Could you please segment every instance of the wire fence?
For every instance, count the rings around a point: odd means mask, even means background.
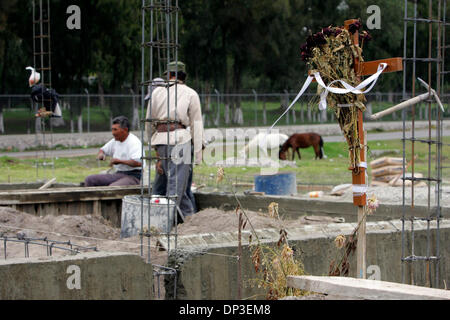
[[[141,96],[136,94],[101,95],[85,93],[81,94],[60,95],[60,103],[63,113],[63,118],[54,118],[50,120],[54,132],[64,133],[109,131],[114,117],[124,115],[130,119],[132,130],[140,130],[141,120],[145,113],[141,105]],[[259,93],[255,91],[245,94],[224,94],[216,90],[212,93],[200,93],[204,124],[205,128],[253,126],[269,126],[286,110],[297,94],[292,92],[272,93]],[[7,134],[31,134],[42,131],[42,119],[36,119],[29,95],[0,95],[0,133]],[[317,95],[310,93],[304,95],[279,123],[281,125],[292,125],[326,123],[335,123],[333,110],[319,111],[317,105],[318,99]],[[389,93],[373,92],[366,95],[367,115],[386,109],[402,101],[402,93]],[[428,120],[427,103],[425,102],[416,106],[415,112],[417,120]],[[442,94],[441,99],[445,106],[444,118],[450,118],[450,94]],[[401,112],[383,118],[384,121],[390,121],[401,120]]]

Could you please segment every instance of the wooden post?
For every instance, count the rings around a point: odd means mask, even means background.
[[[243,210],[239,209],[238,220],[238,266],[237,277],[238,285],[237,300],[241,300],[242,298],[242,241],[241,243],[242,237],[242,228],[243,222],[242,211]]]
[[[359,229],[357,233],[357,277],[364,279],[366,278],[366,227],[365,208],[367,201],[366,192],[354,192],[353,197],[353,204],[358,207],[358,219]],[[363,124],[363,112],[358,108],[358,119],[357,123],[359,140],[361,148],[360,149],[360,162],[356,164],[357,168],[352,168],[352,184],[355,186],[361,187],[366,185],[366,167],[361,165],[361,163],[366,163],[365,144],[365,134]],[[360,76],[362,67],[359,59],[355,56],[354,66],[358,81],[360,81]],[[352,41],[355,46],[359,46],[359,33],[357,30],[352,37]],[[358,20],[353,19],[351,20],[346,20],[344,24],[346,30],[348,30],[351,24]]]
[[[358,223],[360,226],[357,235],[357,278],[367,279],[366,270],[367,272],[366,259],[366,215],[365,217],[366,206],[358,206]],[[367,153],[367,147],[364,145],[362,154],[364,154],[364,159],[366,159]],[[367,132],[365,131],[363,136],[365,141],[367,141]]]
[[[367,169],[366,150],[366,143],[367,139],[363,124],[363,112],[358,108],[357,115],[357,120],[358,136],[360,144],[360,161],[354,165],[357,167],[350,166],[348,170],[352,170],[352,183],[354,188],[353,197],[353,203],[358,209],[358,224],[360,223],[358,234],[357,251],[357,265],[359,278],[366,278],[366,219],[364,216],[367,202],[366,189],[366,173]],[[360,77],[375,74],[380,63],[388,64],[382,73],[389,73],[403,70],[403,62],[402,58],[398,57],[366,62],[362,61],[356,56],[354,59],[354,69],[357,77],[357,81],[360,82]],[[352,36],[352,41],[355,46],[359,46],[359,33],[357,30]],[[344,28],[348,31],[350,25],[358,21],[354,19],[344,21]]]

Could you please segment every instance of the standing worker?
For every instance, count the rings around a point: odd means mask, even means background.
[[[146,119],[154,121],[146,123],[146,133],[151,146],[155,148],[157,156],[163,158],[156,165],[155,179],[153,189],[154,195],[156,190],[161,190],[160,186],[165,185],[166,192],[165,196],[177,196],[176,203],[184,217],[196,213],[195,200],[188,184],[192,180],[193,160],[195,164],[202,164],[203,126],[200,99],[196,91],[186,85],[185,81],[187,76],[185,64],[179,61],[169,63],[165,74],[169,73],[169,82],[168,87],[159,87],[153,90],[151,99],[147,108]],[[169,119],[170,123],[166,124]]]

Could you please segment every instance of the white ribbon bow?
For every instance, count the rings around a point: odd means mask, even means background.
[[[290,105],[278,119],[274,123],[269,130],[270,131],[275,125],[290,109],[298,100],[303,94],[309,86],[314,78],[320,86],[324,88],[324,90],[321,94],[320,98],[319,107],[320,110],[326,110],[327,106],[326,98],[329,92],[337,94],[348,94],[346,93],[363,94],[369,92],[373,88],[382,72],[386,69],[388,63],[380,63],[378,67],[377,72],[359,84],[358,86],[354,87],[342,80],[335,80],[331,82],[328,86],[324,83],[321,77],[319,72],[316,72],[312,75],[308,76],[303,86],[298,94]],[[339,88],[331,87],[336,83],[340,83],[344,88]],[[367,86],[369,86],[365,91],[360,91]]]

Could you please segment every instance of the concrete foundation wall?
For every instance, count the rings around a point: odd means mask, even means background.
[[[267,195],[263,196],[253,195],[236,195],[242,205],[246,210],[266,212],[268,205],[272,202],[277,202],[280,208],[283,208],[283,213],[285,218],[297,218],[302,215],[323,215],[333,217],[344,217],[346,222],[353,222],[357,221],[357,209],[352,202],[341,202],[311,199],[303,199],[287,196],[273,196]],[[195,195],[198,209],[201,210],[212,207],[227,210],[235,210],[237,203],[234,195],[230,194],[216,194],[197,192]],[[401,218],[403,208],[401,203],[397,204],[381,204],[374,215],[368,216],[368,221],[378,221]],[[413,209],[407,207],[407,216],[428,217],[428,211],[426,206],[416,205]],[[450,216],[450,207],[442,207],[441,212],[442,216]]]
[[[209,253],[227,255],[222,256],[203,254],[189,254],[185,252],[177,262],[180,266],[180,272],[178,282],[178,299],[236,299],[238,286],[237,277],[237,259],[229,256],[237,256],[236,233],[208,234],[188,238],[178,237],[179,248],[195,251],[203,250]],[[287,229],[290,246],[294,248],[296,256],[300,256],[307,274],[320,276],[328,275],[330,262],[338,257],[338,253],[334,243],[335,237],[340,234],[349,235],[352,231],[356,224],[344,223],[346,224],[312,225],[294,229]],[[372,222],[367,224],[367,266],[376,266],[369,270],[367,276],[375,276],[373,270],[378,267],[380,271],[380,280],[402,283],[401,220],[390,221]],[[265,296],[265,292],[261,289],[249,287],[251,280],[262,276],[255,273],[251,258],[252,252],[248,246],[248,234],[244,233],[242,237],[244,246],[242,264],[242,272],[244,281],[243,298],[251,297],[262,300]],[[441,258],[439,270],[440,274],[439,288],[444,288],[444,279],[449,285],[450,281],[450,248],[448,244],[450,240],[450,220],[445,220],[441,222],[440,235],[440,252]],[[412,271],[409,265],[405,265],[406,284],[411,284],[411,274],[416,285],[426,285],[426,262],[415,262]],[[415,225],[415,255],[426,255],[427,233],[426,224],[418,222]],[[273,246],[278,241],[279,233],[275,230],[268,229],[258,232],[259,236],[264,242]],[[356,255],[350,258],[350,277],[356,277]],[[436,229],[430,231],[431,239],[431,253],[435,254],[436,250],[435,239]],[[435,271],[434,263],[430,263],[430,278],[434,288]],[[405,244],[406,255],[410,255],[411,242],[409,232]]]
[[[116,227],[120,227],[121,221],[122,198],[127,195],[140,194],[140,186],[128,186],[126,187],[107,187],[52,189],[42,190],[18,190],[0,191],[0,206],[8,206],[14,209],[38,216],[51,215],[101,215]],[[277,202],[283,209],[284,218],[297,218],[304,215],[323,215],[331,217],[343,217],[347,223],[357,221],[357,210],[352,202],[341,202],[311,199],[303,199],[285,196],[275,196],[237,195],[240,202],[247,210],[265,212],[270,202]],[[197,192],[195,196],[198,209],[217,208],[224,210],[235,210],[237,202],[234,195],[228,194],[207,193]],[[368,221],[378,221],[402,218],[402,204],[381,204],[376,214],[368,217]],[[412,209],[407,207],[407,216],[426,217],[429,213],[425,206],[417,205]],[[450,207],[441,207],[442,216],[450,216]]]
[[[0,260],[0,299],[7,300],[25,299],[30,300],[40,299],[44,300],[53,299],[76,300],[113,299],[152,299],[152,266],[146,263],[140,256],[126,253],[106,253],[96,252],[64,257],[53,257],[22,259]]]

